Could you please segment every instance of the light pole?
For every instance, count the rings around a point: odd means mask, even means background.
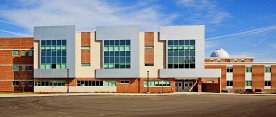
[[[149,93],[149,71],[147,71],[147,93]]]
[[[69,93],[69,69],[67,69],[67,93]]]
[[[163,89],[164,81],[162,81],[162,92],[163,94]]]

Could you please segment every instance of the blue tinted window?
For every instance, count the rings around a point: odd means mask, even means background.
[[[39,68],[46,69],[56,69],[56,64],[60,64],[62,63],[66,65],[67,61],[66,54],[66,44],[67,46],[66,40],[42,40],[41,43],[41,45],[45,45],[40,48],[41,55],[40,60],[41,60],[40,65],[44,65],[43,67],[41,67]],[[45,68],[45,64],[51,64],[51,67],[46,67]],[[61,68],[64,69],[64,68],[65,67]],[[60,70],[60,67],[59,68]]]
[[[66,40],[62,40],[62,45],[66,45]]]
[[[46,40],[47,45],[51,45],[51,40]]]
[[[120,45],[125,45],[125,40],[120,40]]]
[[[56,45],[56,40],[52,40],[52,45]]]

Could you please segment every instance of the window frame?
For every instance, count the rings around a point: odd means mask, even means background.
[[[130,80],[120,80],[120,84],[130,84]]]

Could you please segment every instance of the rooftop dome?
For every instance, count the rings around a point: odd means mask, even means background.
[[[217,49],[213,52],[211,53],[210,57],[214,57],[225,58],[229,57],[229,56],[228,52],[221,48],[220,48],[218,49]]]

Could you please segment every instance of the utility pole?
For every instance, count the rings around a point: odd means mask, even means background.
[[[147,93],[149,93],[149,71],[147,71]]]

